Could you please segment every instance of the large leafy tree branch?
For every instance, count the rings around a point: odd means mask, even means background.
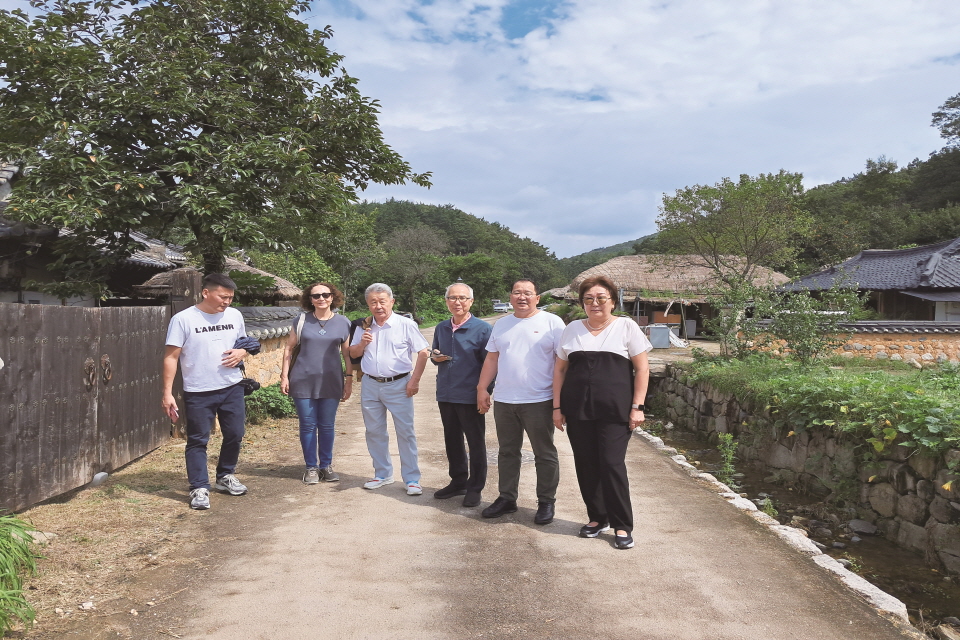
[[[781,170],[778,174],[742,175],[737,183],[727,177],[715,185],[696,185],[677,190],[673,196],[665,195],[657,221],[660,232],[658,242],[671,253],[691,255],[697,263],[711,267],[722,281],[744,280],[751,281],[757,265],[783,269],[796,255],[795,239],[807,233],[810,218],[801,207],[800,198],[803,192],[802,175]]]
[[[228,249],[278,247],[290,234],[317,233],[340,211],[372,182],[386,184],[414,183],[429,187],[429,174],[418,174],[385,143],[377,120],[379,104],[359,93],[356,80],[343,70],[342,57],[325,46],[332,29],[312,30],[296,17],[309,7],[301,0],[124,0],[39,0],[31,3],[43,12],[33,20],[21,11],[0,11],[0,80],[0,106],[6,122],[0,133],[0,157],[19,160],[31,168],[19,182],[8,215],[69,230],[59,241],[60,268],[83,272],[88,280],[100,279],[114,262],[139,248],[128,236],[131,230],[188,229],[189,249],[203,256],[205,271],[220,271]]]

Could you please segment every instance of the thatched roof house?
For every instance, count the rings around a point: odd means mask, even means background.
[[[606,275],[621,289],[623,309],[632,313],[640,323],[657,322],[680,324],[682,320],[695,320],[701,328],[701,321],[715,315],[710,302],[721,284],[715,271],[704,263],[703,259],[694,255],[633,255],[616,257],[581,273],[570,283],[568,298],[576,298],[579,285],[585,278],[596,275]],[[773,288],[790,281],[785,275],[763,267],[756,267],[753,280],[755,285]],[[736,264],[737,258],[727,258],[728,264]]]
[[[301,294],[301,289],[289,281],[280,277],[245,264],[233,258],[227,257],[224,272],[242,271],[271,278],[275,283],[274,287],[256,297],[269,304],[276,304],[282,301],[297,301]],[[171,284],[177,272],[184,270],[197,270],[192,267],[181,267],[183,268],[158,273],[142,284],[134,287],[134,296],[142,298],[159,298],[168,297],[171,293]]]
[[[624,289],[624,299],[633,301],[638,299],[654,302],[668,302],[683,299],[690,302],[707,302],[720,283],[714,270],[706,265],[698,255],[633,255],[616,257],[579,274],[570,285],[571,292],[575,292],[585,278],[595,275],[606,275],[616,284]],[[772,287],[784,284],[790,280],[787,276],[763,267],[756,267],[754,285]]]

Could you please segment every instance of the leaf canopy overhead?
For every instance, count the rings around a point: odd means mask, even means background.
[[[371,183],[429,185],[430,174],[417,174],[384,140],[378,123],[379,103],[360,94],[356,79],[345,73],[342,56],[326,47],[333,30],[312,30],[298,18],[310,5],[299,0],[93,0],[42,0],[31,3],[43,13],[32,19],[20,10],[0,11],[0,80],[0,107],[5,117],[0,132],[0,158],[17,159],[30,168],[17,187],[6,216],[72,230],[59,241],[60,268],[82,272],[91,281],[139,247],[127,236],[131,230],[149,231],[160,237],[179,228],[191,251],[203,255],[205,271],[222,271],[225,254],[232,248],[278,247],[293,234],[322,234],[328,212],[340,210]]]

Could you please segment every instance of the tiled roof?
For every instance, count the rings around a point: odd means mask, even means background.
[[[188,259],[182,252],[182,247],[151,238],[139,232],[131,232],[129,237],[146,245],[146,249],[135,253],[124,261],[142,266],[164,269],[172,269],[181,267],[187,264]]]
[[[244,318],[248,336],[258,339],[264,339],[285,336],[289,334],[294,319],[303,311],[298,307],[240,307],[239,309]]]
[[[867,250],[836,266],[801,278],[785,287],[789,289],[827,289],[836,281],[845,281],[862,290],[902,290],[946,288],[951,289],[960,288],[960,238],[909,249],[889,250]]]
[[[853,333],[876,334],[898,334],[907,333],[930,334],[960,334],[960,322],[912,321],[860,321],[851,323],[844,323],[840,325],[842,329]]]

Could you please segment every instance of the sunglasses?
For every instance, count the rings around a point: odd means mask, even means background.
[[[310,294],[310,297],[315,300],[318,300],[322,298],[325,299],[331,298],[333,294],[330,292],[325,292],[323,293],[316,293]]]

